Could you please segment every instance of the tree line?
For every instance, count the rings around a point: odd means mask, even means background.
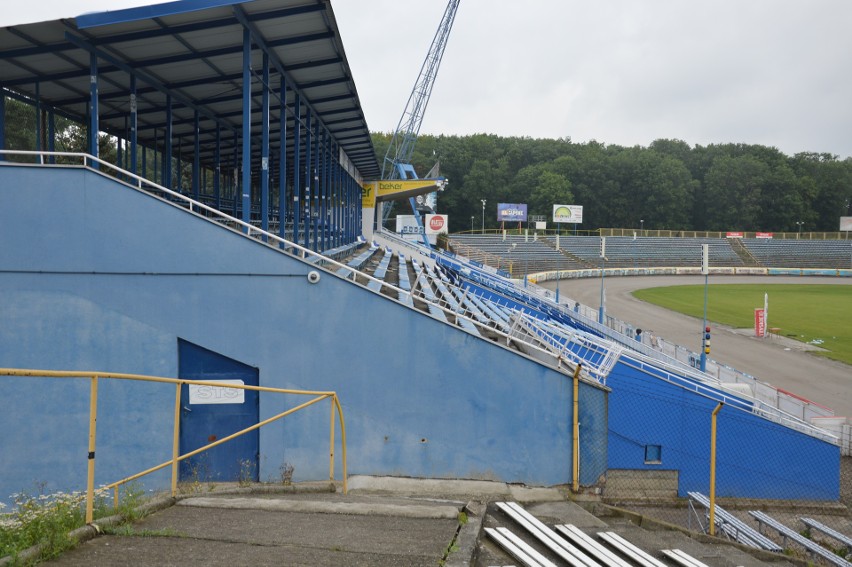
[[[583,205],[585,219],[579,230],[595,230],[600,227],[635,228],[655,229],[710,231],[838,231],[839,216],[852,216],[852,159],[825,153],[799,153],[789,157],[771,146],[740,144],[690,145],[681,140],[657,139],[647,147],[608,145],[594,141],[580,144],[567,139],[539,139],[478,134],[466,136],[420,135],[411,162],[422,177],[440,159],[440,172],[450,180],[448,188],[438,196],[438,211],[449,215],[450,233],[482,227],[482,199],[486,200],[484,227],[497,228],[497,203],[527,203],[529,215],[545,215],[551,228],[552,204]],[[6,100],[6,146],[18,149],[36,148],[37,118],[33,106],[11,99]],[[86,151],[86,126],[57,116],[55,142],[57,151]],[[115,162],[116,147],[109,135],[99,134],[100,157]],[[390,141],[390,133],[373,133],[372,138],[380,165]],[[42,116],[40,147],[46,148],[47,129]],[[189,165],[184,161],[181,181],[190,179]],[[153,151],[149,153],[149,169],[153,169]]]
[[[539,139],[478,134],[466,136],[420,135],[412,161],[418,174],[423,175],[440,159],[440,173],[449,179],[448,188],[438,197],[438,212],[449,215],[450,232],[481,228],[482,199],[486,199],[485,228],[497,228],[497,203],[527,203],[529,215],[545,215],[552,229],[552,204],[583,205],[584,218],[579,230],[594,230],[600,227],[640,228],[640,220],[645,229],[716,231],[838,231],[839,217],[852,215],[852,160],[825,153],[799,153],[789,157],[774,147],[742,144],[691,145],[681,140],[657,139],[648,146],[627,147],[593,142],[574,143],[569,139]],[[372,138],[380,164],[390,141],[390,133],[374,133]]]

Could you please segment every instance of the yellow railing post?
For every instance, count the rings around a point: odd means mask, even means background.
[[[709,535],[715,536],[715,489],[716,457],[717,416],[718,413],[725,403],[720,402],[713,411],[711,415],[711,428],[710,451],[710,474],[709,497]]]
[[[341,405],[338,398],[335,393],[333,396],[334,404],[336,405],[341,426],[342,459],[343,491],[344,495],[348,493],[348,481],[347,458],[347,453],[346,434],[344,418]]]
[[[572,491],[576,493],[579,492],[579,474],[580,470],[579,463],[579,378],[582,367],[582,364],[577,364],[573,377],[573,406],[572,429]]]
[[[335,402],[335,397],[332,396],[330,405],[331,409],[330,416],[330,445],[329,454],[330,452],[329,478],[332,482],[334,479],[334,452],[335,430],[335,413],[336,409]]]
[[[98,379],[97,375],[92,375],[90,385],[90,402],[89,425],[88,454],[87,485],[86,510],[86,524],[93,522],[94,492],[95,457],[96,441],[97,401]]]
[[[179,463],[178,459],[179,455],[179,440],[181,400],[181,393],[182,383],[178,382],[176,387],[174,413],[173,436],[172,466],[171,477],[171,496],[175,497],[177,494],[178,469]]]

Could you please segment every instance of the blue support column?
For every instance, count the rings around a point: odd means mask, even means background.
[[[36,125],[35,148],[36,151],[43,151],[42,142],[42,130],[43,126],[42,121],[42,116],[40,94],[40,82],[35,82],[35,105]]]
[[[232,212],[233,216],[239,218],[240,212],[241,199],[238,195],[238,186],[239,180],[237,175],[239,170],[238,166],[239,162],[240,148],[237,131],[234,131],[233,144],[233,165],[229,187],[229,193],[232,198]]]
[[[214,168],[213,187],[215,203],[215,208],[221,211],[221,129],[218,123],[216,125],[216,131],[214,157]]]
[[[0,150],[6,150],[6,143],[5,128],[6,120],[5,109],[6,105],[5,103],[6,99],[5,95],[0,88]],[[4,154],[0,154],[0,161],[4,161],[6,159]]]
[[[200,116],[198,110],[195,110],[194,115],[194,151],[192,171],[192,187],[193,199],[197,201],[200,197],[200,179],[201,173],[200,150]]]
[[[280,146],[279,169],[279,237],[286,240],[286,223],[287,201],[286,189],[287,169],[287,154],[286,150],[287,132],[286,105],[286,80],[283,74],[281,78],[280,95],[281,104],[280,113]]]
[[[261,227],[263,231],[269,231],[269,182],[270,160],[270,100],[269,85],[270,75],[269,56],[265,51],[263,54],[262,85],[262,115],[261,119],[262,133],[261,156]],[[268,242],[268,237],[263,234],[263,241]]]
[[[51,106],[48,111],[48,129],[47,150],[50,152],[56,152],[55,143],[55,109]],[[50,156],[48,163],[55,164],[56,162],[55,156]]]
[[[163,163],[162,171],[163,179],[162,185],[169,189],[173,188],[172,161],[172,157],[173,149],[172,145],[173,131],[173,117],[172,100],[171,95],[167,95],[166,100],[166,123],[164,140]]]
[[[251,35],[248,29],[243,29],[243,60],[242,111],[242,179],[241,189],[242,205],[242,221],[249,224],[251,218],[251,94],[252,90],[251,83]]]
[[[301,202],[300,198],[301,192],[300,166],[301,140],[301,102],[299,94],[295,92],[294,111],[295,118],[294,125],[293,178],[293,242],[298,244],[299,240],[300,232]]]
[[[137,87],[135,74],[130,76],[130,164],[130,172],[134,174],[138,174],[138,165],[137,161],[138,147],[138,123],[137,100]]]
[[[153,156],[152,155],[153,169],[153,181],[156,183],[160,183],[160,180],[158,168],[160,163],[157,154],[157,130],[155,127],[154,132],[154,145],[152,150]]]
[[[321,131],[319,118],[317,115],[314,122],[314,140],[313,167],[312,169],[313,177],[311,181],[313,201],[312,213],[311,218],[312,222],[313,244],[313,250],[317,251],[321,250],[320,236],[318,232],[320,223],[322,219],[321,215],[320,198],[321,189],[320,178],[321,157],[322,145],[322,131]]]
[[[98,157],[98,141],[99,123],[98,94],[98,62],[95,53],[90,53],[90,99],[88,107],[89,113],[89,127],[88,131],[89,142],[88,153],[94,157]],[[98,169],[98,162],[93,162],[91,167]]]
[[[331,176],[330,158],[331,152],[330,146],[331,140],[330,133],[324,129],[323,160],[322,185],[323,189],[321,198],[322,224],[322,249],[326,250],[330,248],[330,231],[331,223],[329,205],[330,202],[329,195]]]
[[[182,149],[182,137],[178,135],[177,143],[178,141],[178,149],[176,161],[176,165],[175,188],[179,193],[183,193],[182,179],[183,161],[181,147]]]
[[[310,224],[312,216],[311,205],[311,198],[312,148],[312,113],[309,107],[306,108],[305,125],[305,155],[304,204],[303,202],[305,218],[303,247],[310,248],[310,237],[311,235]]]

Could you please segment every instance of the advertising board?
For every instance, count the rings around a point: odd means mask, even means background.
[[[583,207],[575,205],[553,205],[553,222],[558,223],[571,223],[578,224],[582,223],[583,211]]]
[[[503,203],[498,203],[497,210],[497,220],[500,222],[527,222],[527,204]]]

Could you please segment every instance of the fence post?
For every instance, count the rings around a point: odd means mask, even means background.
[[[572,454],[572,492],[578,493],[580,488],[579,481],[579,378],[582,367],[582,364],[577,364],[573,377],[573,395]]]
[[[715,536],[715,487],[716,459],[717,416],[718,413],[725,403],[719,402],[711,415],[711,428],[710,451],[710,475],[709,498],[709,535]]]
[[[172,464],[171,479],[171,496],[175,497],[177,493],[178,467],[179,447],[180,412],[181,410],[181,393],[182,383],[178,382],[176,386],[174,413],[173,438]]]
[[[334,453],[335,431],[335,413],[336,409],[335,402],[335,398],[331,396],[330,401],[331,410],[330,415],[330,445],[329,454],[330,452],[329,478],[332,482],[334,479]]]
[[[86,509],[86,524],[92,523],[93,519],[94,479],[95,469],[96,430],[97,412],[97,399],[98,379],[97,375],[93,375],[90,384],[90,404],[89,427],[88,450],[87,486]]]

